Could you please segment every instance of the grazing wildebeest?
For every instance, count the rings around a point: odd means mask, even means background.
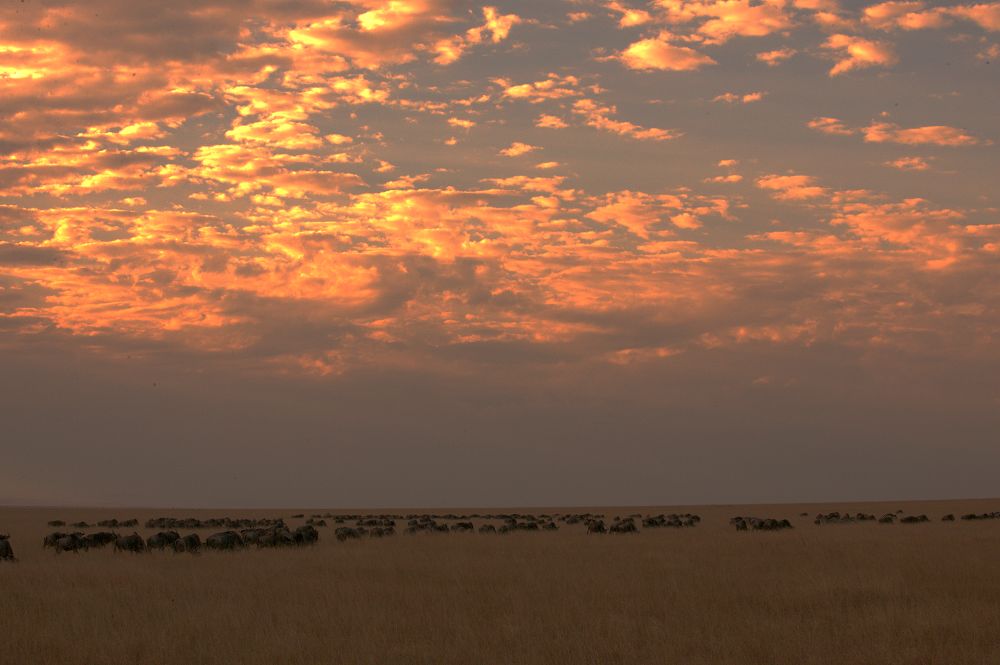
[[[942,517],[942,521],[955,521],[955,516],[952,514],[948,514]]]
[[[230,550],[245,546],[239,533],[235,531],[230,530],[211,535],[205,541],[205,546],[210,549]]]
[[[176,531],[167,531],[165,532],[160,532],[148,538],[146,544],[148,550],[157,549],[162,550],[171,545],[181,537]]]
[[[606,533],[607,531],[605,524],[603,520],[593,520],[588,523],[587,526],[588,533]]]
[[[609,528],[609,533],[639,533],[639,530],[636,526],[631,517],[628,519],[616,522]]]
[[[91,534],[87,534],[84,538],[88,547],[95,548],[101,548],[115,541],[116,535],[110,532],[96,532]]]
[[[134,532],[127,536],[116,536],[114,543],[114,552],[127,551],[135,553],[146,552],[146,543],[138,533]]]
[[[54,532],[47,535],[43,538],[43,548],[53,547],[54,549],[56,542],[60,539],[70,534],[59,532]]]
[[[478,530],[480,534],[485,534],[489,533],[496,534],[496,527],[490,524],[487,524],[480,526],[479,530]]]
[[[16,561],[13,549],[9,541],[9,534],[0,534],[0,561]]]
[[[900,519],[900,523],[910,524],[915,523],[927,522],[930,520],[926,515],[922,514],[917,516],[905,516]]]
[[[57,553],[68,551],[76,553],[82,549],[88,549],[87,543],[82,533],[77,532],[63,536],[55,541],[54,548]]]
[[[65,521],[61,520],[52,520],[47,523],[48,526],[53,527],[61,527],[66,525]]]
[[[794,528],[788,519],[760,518],[751,516],[747,517],[738,516],[730,519],[730,523],[734,525],[737,530],[745,531],[748,530],[756,531],[760,530],[773,531]]]
[[[198,534],[193,533],[186,536],[179,538],[172,543],[172,546],[175,553],[187,552],[194,553],[198,553],[201,547],[201,540]]]
[[[312,525],[305,525],[297,528],[293,535],[296,544],[313,544],[319,541],[319,531]]]
[[[362,537],[362,532],[358,529],[350,527],[339,527],[335,529],[335,536],[337,540],[342,542],[348,539],[356,539]],[[407,532],[410,532],[408,528]]]

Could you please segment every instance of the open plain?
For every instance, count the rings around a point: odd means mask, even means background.
[[[0,564],[0,628],[4,663],[114,664],[205,663],[498,663],[868,664],[976,664],[1000,662],[1000,520],[939,521],[944,514],[987,513],[1000,506],[1000,500],[914,503],[515,510],[520,513],[604,513],[609,523],[615,515],[693,512],[702,518],[697,527],[641,529],[639,534],[588,534],[585,525],[559,523],[559,530],[504,534],[430,533],[337,541],[332,517],[314,546],[179,554],[168,551],[134,554],[105,549],[58,554],[41,546],[50,520],[80,521],[137,518],[144,538],[156,531],[142,528],[150,517],[284,517],[291,527],[304,521],[292,514],[339,514],[335,511],[261,511],[0,508],[0,533],[9,533],[18,562]],[[836,510],[846,512],[927,514],[931,521],[913,524],[866,522],[815,525],[814,514]],[[795,528],[777,531],[736,531],[728,520],[736,514],[788,518]],[[504,510],[376,511],[380,513],[496,514]]]

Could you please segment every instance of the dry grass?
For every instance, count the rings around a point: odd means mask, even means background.
[[[233,553],[123,555],[106,551],[56,555],[39,547],[48,520],[165,515],[289,515],[293,512],[0,509],[0,532],[9,531],[20,563],[0,567],[0,661],[13,664],[258,663],[520,663],[843,664],[1000,664],[1000,521],[939,523],[942,513],[997,510],[999,501],[884,505],[714,507],[695,509],[705,520],[695,529],[646,531],[639,535],[587,536],[581,527],[565,527],[557,533],[418,535],[338,544],[327,527],[318,546],[301,550],[251,550]],[[931,515],[934,523],[915,525],[864,524],[815,526],[798,512],[841,509],[881,513],[898,507]],[[736,533],[726,523],[729,516],[742,513],[791,518],[797,529],[788,532]]]

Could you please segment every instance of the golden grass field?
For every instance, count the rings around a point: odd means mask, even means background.
[[[563,510],[620,513],[697,512],[704,520],[696,528],[645,530],[639,535],[587,535],[579,524],[553,533],[397,535],[391,538],[336,542],[331,523],[313,548],[204,553],[196,556],[168,552],[136,555],[103,550],[59,555],[40,547],[49,519],[82,520],[161,516],[289,516],[298,511],[44,509],[0,508],[0,533],[9,532],[19,563],[0,564],[0,662],[6,664],[247,664],[302,663],[592,664],[635,663],[803,665],[810,664],[1000,664],[1000,521],[940,523],[943,513],[986,512],[1000,508],[1000,501]],[[836,510],[881,513],[897,509],[930,515],[932,523],[910,525],[865,523],[817,526],[798,513]],[[735,532],[727,519],[738,514],[789,518],[797,528],[782,532]]]

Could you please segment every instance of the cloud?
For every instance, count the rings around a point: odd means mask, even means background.
[[[641,192],[634,192],[625,190],[609,196],[602,205],[587,213],[587,217],[596,221],[621,225],[639,237],[649,239],[654,232],[654,228],[670,215],[671,209],[675,210],[682,205],[679,199],[673,197],[661,198]]]
[[[962,5],[950,8],[950,13],[958,17],[972,21],[979,25],[982,29],[994,32],[1000,31],[1000,2],[988,3],[970,5]]]
[[[822,46],[827,49],[842,52],[841,57],[830,71],[830,76],[836,76],[854,70],[875,67],[890,67],[896,64],[898,59],[892,47],[886,43],[844,34],[835,34],[830,36]]]
[[[496,83],[502,87],[504,96],[516,99],[522,99],[535,104],[545,101],[580,96],[580,80],[576,77],[571,75],[565,76],[550,73],[545,79],[529,83],[513,84],[505,79],[495,79]]]
[[[746,104],[756,102],[762,100],[767,93],[765,92],[756,92],[740,94],[728,92],[717,96],[712,99],[713,102],[738,103]]]
[[[615,120],[612,116],[618,112],[614,106],[602,106],[593,100],[583,99],[575,102],[573,106],[573,112],[584,117],[586,124],[597,129],[610,132],[638,140],[663,141],[677,138],[681,134],[675,130],[656,128],[648,128],[626,121]]]
[[[619,23],[619,27],[632,27],[642,25],[650,22],[654,19],[649,12],[644,10],[628,7],[615,0],[606,3],[606,8],[611,11],[620,14]]]
[[[939,125],[905,128],[893,123],[881,122],[874,122],[861,130],[866,142],[879,143],[889,142],[910,145],[932,145],[952,147],[974,145],[980,142],[977,138],[958,128],[944,125]]]
[[[537,146],[515,141],[508,147],[500,151],[500,154],[507,157],[517,157],[539,149]]]
[[[863,11],[863,21],[868,25],[876,29],[885,30],[897,28],[907,30],[932,29],[941,28],[949,24],[948,8],[934,8],[926,11],[924,2],[913,0],[894,1],[867,6]]]
[[[661,33],[658,37],[645,39],[633,43],[618,55],[618,59],[629,68],[639,70],[691,71],[717,63],[712,58],[691,48],[670,43],[671,35],[667,33]]]
[[[899,170],[908,171],[925,171],[930,169],[930,158],[914,156],[902,157],[886,162],[885,165]]]
[[[865,141],[871,143],[895,143],[909,145],[933,145],[954,147],[979,144],[981,141],[960,128],[942,125],[936,125],[906,128],[894,123],[884,122],[873,122],[867,126],[856,128],[849,127],[837,118],[821,117],[810,120],[807,127],[826,134],[845,136],[861,134]]]
[[[755,58],[771,67],[776,66],[794,56],[798,52],[794,49],[790,48],[783,48],[757,53]]]
[[[804,201],[827,196],[827,190],[820,186],[816,185],[816,178],[811,176],[794,174],[790,175],[783,175],[773,174],[760,177],[756,182],[758,187],[772,192],[774,198],[785,201]]]
[[[557,129],[565,128],[569,126],[566,122],[557,116],[546,114],[542,114],[535,120],[535,126],[542,128]]]
[[[847,127],[843,122],[836,118],[828,117],[818,117],[811,120],[806,124],[809,128],[826,134],[837,135],[854,135],[858,130]]]
[[[460,59],[470,47],[488,42],[495,44],[506,39],[512,27],[521,21],[517,15],[501,15],[493,6],[482,7],[482,24],[463,30],[456,30],[461,21],[452,4],[441,0],[393,0],[360,12],[344,11],[302,22],[288,32],[288,39],[294,47],[323,56],[345,58],[357,67],[373,69],[413,62],[425,52],[432,52],[434,62],[446,66]]]

